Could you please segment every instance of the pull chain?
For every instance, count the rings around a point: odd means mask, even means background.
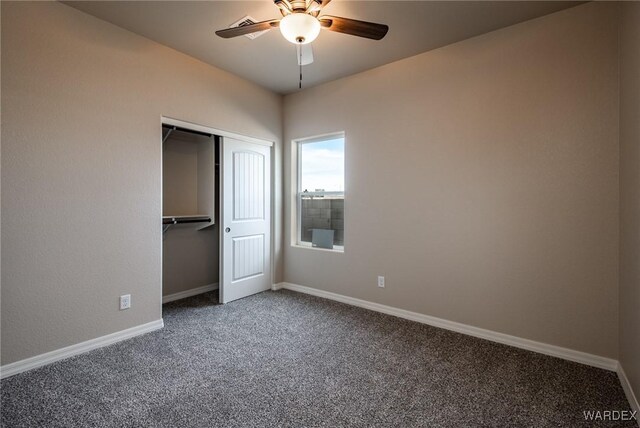
[[[299,57],[299,67],[300,71],[299,80],[299,89],[303,88],[302,87],[302,77],[303,79],[302,70],[302,49],[301,45],[298,45]]]

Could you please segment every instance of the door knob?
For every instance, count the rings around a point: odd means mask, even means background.
[[[229,233],[231,229],[228,227],[226,227],[225,230],[226,233]]]

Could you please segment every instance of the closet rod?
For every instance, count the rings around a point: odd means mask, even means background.
[[[169,225],[176,224],[194,223],[207,222],[211,222],[211,218],[203,216],[201,217],[187,217],[183,218],[177,217],[169,217],[163,218],[163,224],[171,224]]]
[[[162,124],[162,127],[167,129],[180,131],[195,134],[204,136],[211,137],[214,135],[209,133],[198,131],[197,131],[186,128],[179,127],[171,125]]]

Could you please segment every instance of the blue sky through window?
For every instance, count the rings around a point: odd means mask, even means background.
[[[304,143],[300,145],[301,166],[301,191],[315,191],[319,190],[330,191],[344,191],[344,138],[340,137],[318,142],[308,143]]]

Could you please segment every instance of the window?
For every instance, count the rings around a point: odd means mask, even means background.
[[[339,250],[344,250],[344,134],[334,134],[329,136],[300,140],[296,142],[298,158],[297,200],[297,245]]]

